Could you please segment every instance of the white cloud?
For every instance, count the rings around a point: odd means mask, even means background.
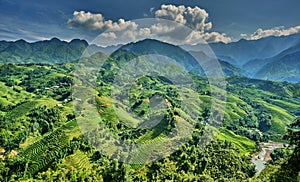
[[[95,14],[90,12],[80,11],[74,11],[72,18],[68,20],[68,25],[71,27],[77,27],[92,30],[106,31],[98,37],[105,44],[123,44],[136,41],[147,38],[164,37],[169,43],[180,44],[194,44],[205,41],[210,42],[223,42],[227,43],[231,41],[231,38],[226,36],[224,33],[213,32],[209,32],[212,27],[212,23],[207,21],[208,19],[208,14],[205,10],[198,7],[191,7],[168,5],[161,5],[160,9],[155,11],[154,8],[150,8],[150,12],[154,14],[156,18],[170,20],[170,23],[167,23],[159,21],[154,24],[150,24],[146,27],[139,27],[138,23],[131,21],[126,21],[122,19],[117,20],[119,21],[105,20],[102,14]],[[183,32],[178,31],[178,27],[183,26],[191,27],[188,34]],[[176,26],[174,22],[180,23]]]
[[[128,29],[121,31],[113,31],[109,29],[109,31],[102,33],[98,36],[96,42],[93,43],[95,43],[102,46],[114,45],[121,44],[126,44],[130,42],[135,42],[133,41],[141,40],[147,38],[151,36],[151,30],[148,28],[141,28],[137,29],[133,29],[135,30],[129,29]]]
[[[185,42],[185,43],[190,44],[196,44],[200,42],[202,41],[200,40],[205,40],[207,42],[222,42],[227,43],[232,41],[230,37],[227,37],[225,33],[212,32],[208,32],[204,33],[197,31],[193,31],[190,35],[186,37]]]
[[[209,33],[205,33],[203,37],[203,39],[207,41],[208,42],[221,42],[228,43],[232,41],[233,40],[224,33],[215,32],[211,32]]]
[[[171,26],[175,24],[158,23],[156,24],[155,24],[150,27],[151,33],[159,35],[160,34],[167,34],[175,30],[176,28],[175,26]]]
[[[186,7],[182,5],[181,6],[169,5],[162,5],[160,9],[155,12],[155,16],[158,18],[161,18],[177,22],[184,25],[189,27],[193,30],[190,35],[184,38],[184,41],[180,43],[195,44],[200,42],[204,40],[208,42],[222,42],[227,43],[232,41],[230,37],[229,37],[224,33],[212,32],[208,32],[212,27],[212,22],[207,21],[209,16],[207,12],[199,7],[195,6],[196,7]],[[153,27],[153,30],[160,32],[171,32],[173,27],[167,27],[166,25],[163,27]]]
[[[252,34],[247,38],[250,40],[255,40],[266,37],[273,36],[287,36],[292,34],[299,33],[300,31],[300,26],[291,27],[286,29],[284,26],[279,26],[281,27],[277,27],[270,29],[266,29],[264,30],[260,28],[258,29]]]
[[[174,21],[185,25],[188,26],[193,29],[203,32],[206,30],[210,30],[212,27],[212,23],[210,22],[206,22],[208,17],[208,13],[203,9],[200,8],[196,6],[194,8],[188,7],[183,6],[183,5],[179,6],[171,5],[162,5],[160,9],[155,12],[156,17]]]
[[[143,28],[139,29],[139,35],[143,37],[146,37],[151,35],[151,30],[148,28]]]
[[[103,38],[113,40],[117,38],[116,34],[113,32],[105,32],[100,35],[103,37]]]
[[[131,21],[126,21],[123,19],[119,19],[116,23],[111,20],[105,20],[102,14],[94,14],[89,12],[81,11],[74,11],[73,16],[73,18],[68,20],[68,25],[72,27],[78,27],[90,29],[95,30],[103,30],[108,29],[116,31],[121,31],[129,29],[134,30],[137,28],[137,24]]]
[[[242,33],[239,35],[242,37],[247,37],[249,35]]]

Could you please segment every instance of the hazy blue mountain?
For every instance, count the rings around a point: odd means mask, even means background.
[[[289,36],[273,37],[273,36],[256,40],[248,40],[242,39],[236,42],[228,43],[229,44],[221,43],[211,43],[210,45],[212,49],[215,53],[217,57],[226,61],[234,65],[241,67],[251,60],[260,59],[264,59],[272,57],[279,54],[279,53],[300,43],[300,34],[294,34]],[[189,46],[185,45],[184,47],[188,50],[191,50],[195,51],[203,49],[203,45],[199,45]]]
[[[272,57],[291,47],[292,47],[300,43],[300,34],[294,34],[294,35],[278,37],[270,37],[264,38],[257,40],[245,40],[243,39],[237,42],[229,43],[231,44],[218,43],[210,44],[213,50],[217,56],[227,56],[237,61],[237,65],[243,65],[249,61],[255,59],[262,59]]]
[[[242,73],[244,72],[239,68],[238,68],[231,64],[226,61],[220,60],[219,61],[219,62],[221,66],[223,72],[225,76],[238,76],[243,75]]]
[[[257,40],[247,40],[243,39],[237,42],[227,43],[229,44],[221,43],[214,43],[210,44],[210,46],[214,52],[218,59],[229,63],[242,70],[242,75],[253,78],[276,80],[280,81],[299,82],[300,73],[299,68],[300,57],[299,53],[300,49],[300,34],[293,34],[293,35],[277,37],[270,37],[264,38]],[[206,45],[199,45],[189,46],[185,45],[184,47],[188,50],[196,51],[199,50],[203,50]]]
[[[291,53],[277,59],[276,60],[277,56],[273,59],[269,59],[272,60],[267,64],[262,67],[253,77],[268,80],[286,81],[293,82],[300,82],[300,49],[299,51]]]
[[[264,59],[257,59],[251,60],[242,66],[243,70],[247,71],[248,75],[247,76],[255,78],[273,80],[281,81],[298,82],[300,81],[300,73],[299,69],[300,59],[300,44],[291,47],[272,57]]]
[[[265,66],[267,65],[274,64],[273,62],[275,62],[282,59],[288,55],[291,54],[295,53],[299,51],[300,51],[300,44],[298,44],[296,45],[291,47],[272,57],[264,59],[256,59],[248,61],[247,63],[242,66],[243,69],[248,71],[250,77],[255,76],[256,73]],[[274,66],[276,66],[275,64]]]
[[[192,55],[198,54],[197,55],[201,64],[205,64],[209,62],[211,58],[202,52],[196,52],[194,51],[188,52],[180,47],[166,43],[151,39],[147,39],[135,43],[131,43],[123,46],[111,55],[115,59],[119,61],[128,61],[128,58],[131,59],[141,55],[156,54],[168,57],[174,60],[188,71],[194,73],[199,73],[203,76],[205,74],[203,70],[196,60]],[[220,60],[219,62],[226,77],[227,76],[232,76],[241,75],[241,70],[227,62]]]

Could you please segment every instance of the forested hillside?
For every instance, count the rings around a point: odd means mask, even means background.
[[[74,103],[79,102],[79,98],[72,98],[73,76],[77,62],[59,64],[22,64],[18,65],[6,64],[0,66],[1,103],[0,134],[0,161],[0,181],[10,181],[19,180],[23,181],[42,180],[49,181],[53,180],[74,181],[88,180],[93,181],[209,181],[252,181],[265,180],[266,176],[273,179],[275,174],[280,174],[280,165],[289,164],[289,157],[296,159],[298,155],[298,148],[285,149],[283,154],[276,152],[273,161],[260,176],[255,176],[255,167],[251,162],[251,155],[260,150],[259,143],[270,140],[284,142],[299,145],[289,129],[290,138],[285,137],[288,127],[300,113],[299,84],[295,84],[258,80],[241,77],[227,77],[227,100],[224,120],[220,129],[210,127],[214,132],[213,140],[204,147],[199,146],[205,127],[204,122],[209,116],[211,94],[206,78],[198,75],[192,75],[201,102],[199,108],[202,112],[191,138],[174,153],[160,160],[146,164],[128,164],[111,160],[87,141],[78,127],[74,113]],[[185,117],[185,113],[176,109],[177,98],[176,89],[172,89],[172,85],[159,76],[144,77],[136,82],[136,87],[131,90],[134,95],[130,101],[134,112],[139,115],[149,115],[148,99],[155,92],[159,91],[161,96],[168,99],[171,105],[163,122],[156,128],[146,130],[131,128],[124,124],[134,120],[126,115],[122,117],[117,117],[110,94],[112,83],[110,77],[117,73],[120,59],[111,59],[100,73],[96,86],[96,101],[100,116],[114,134],[127,142],[140,143],[150,143],[164,139],[176,125],[176,118]],[[295,180],[298,175],[289,175]],[[98,57],[102,55],[94,55],[93,59]]]

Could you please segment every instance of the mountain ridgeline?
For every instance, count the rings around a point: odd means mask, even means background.
[[[56,38],[49,40],[30,43],[23,40],[19,40],[14,42],[0,41],[0,64],[15,63],[15,64],[30,63],[46,63],[51,64],[71,62],[79,59],[86,48],[89,48],[93,53],[102,52],[106,54],[110,54],[114,57],[123,57],[127,54],[138,56],[148,54],[159,54],[170,58],[174,60],[188,71],[194,73],[205,74],[203,70],[192,55],[200,55],[200,61],[204,62],[208,60],[213,59],[211,55],[206,53],[205,49],[206,45],[190,45],[176,46],[155,40],[149,39],[121,46],[100,47],[96,45],[90,45],[84,40],[75,39],[69,42],[62,41]],[[222,43],[213,43],[209,45],[218,59],[225,76],[244,76],[257,79],[281,81],[286,81],[296,83],[300,81],[300,34],[294,34],[289,36],[273,37],[269,37],[256,40],[243,40],[226,44]]]
[[[243,76],[254,78],[267,80],[286,81],[295,83],[300,81],[300,65],[299,67],[300,59],[300,34],[293,34],[293,35],[277,37],[270,37],[264,38],[257,40],[247,40],[243,39],[239,41],[226,44],[222,43],[214,43],[210,44],[212,49],[218,58],[218,59],[229,63],[238,68],[242,70]],[[187,46],[186,44],[185,48],[190,51],[196,51],[202,48],[204,45]]]
[[[14,42],[0,41],[0,63],[6,64],[9,63],[21,64],[22,63],[47,63],[52,64],[69,62],[80,58],[83,52],[89,44],[83,40],[75,39],[69,42],[62,41],[56,38],[52,38],[54,39],[49,40],[30,43],[23,40],[19,40]]]

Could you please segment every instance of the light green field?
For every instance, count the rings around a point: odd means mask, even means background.
[[[25,91],[20,87],[16,86],[14,86],[15,90],[11,87],[6,86],[5,83],[1,82],[0,83],[0,103],[2,103],[4,105],[14,105],[25,100],[33,97],[35,95],[30,93],[29,93]],[[21,91],[20,92],[20,93],[16,91],[17,90]]]
[[[261,103],[263,103],[269,110],[272,116],[272,122],[271,131],[278,133],[284,134],[285,132],[286,125],[290,124],[295,118],[295,116],[291,115],[287,110],[281,107],[279,107],[275,105],[270,104],[264,101],[261,101]]]
[[[64,167],[71,169],[73,168],[80,169],[84,169],[86,170],[91,168],[92,166],[89,161],[88,155],[83,152],[78,150],[74,152],[76,153],[69,156],[64,159],[63,160],[61,165]]]
[[[222,128],[220,128],[216,134],[217,139],[226,141],[230,141],[231,142],[237,147],[241,150],[240,153],[242,155],[247,155],[253,152],[255,148],[255,142],[254,142],[247,138],[243,136],[237,135],[233,132],[229,130]]]
[[[36,107],[41,106],[53,107],[57,105],[59,102],[53,99],[49,98],[42,98],[40,99],[29,101],[25,103],[18,106],[12,110],[8,113],[9,116],[20,117],[21,117],[25,116],[28,112]]]

